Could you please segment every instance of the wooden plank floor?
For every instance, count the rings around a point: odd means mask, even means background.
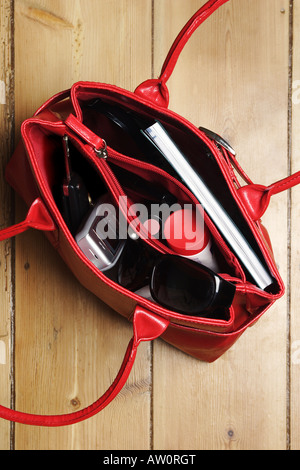
[[[163,449],[167,450],[200,449],[267,449],[300,449],[299,419],[300,361],[300,317],[298,313],[300,273],[300,187],[289,192],[275,196],[263,220],[270,234],[278,266],[287,287],[286,295],[217,362],[209,365],[190,358],[159,340],[152,345],[142,344],[130,378],[123,391],[109,407],[89,421],[64,428],[52,429],[0,422],[0,450]],[[13,196],[3,177],[3,169],[19,138],[20,123],[32,114],[48,97],[80,80],[107,82],[132,90],[145,79],[157,76],[170,45],[183,25],[205,1],[199,0],[0,0],[0,228],[7,226],[15,219],[20,221],[26,212],[23,202]],[[169,85],[171,99],[170,108],[199,125],[213,129],[228,139],[236,150],[241,164],[255,182],[267,185],[300,169],[300,60],[300,0],[232,0],[217,12],[192,38],[179,61]],[[118,369],[131,333],[131,325],[80,286],[42,235],[31,231],[12,241],[0,244],[0,403],[24,411],[48,414],[70,412],[93,402],[110,384]]]

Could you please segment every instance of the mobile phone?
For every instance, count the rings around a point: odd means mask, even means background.
[[[75,237],[77,244],[86,256],[99,270],[104,271],[113,267],[117,262],[123,250],[125,244],[125,240],[120,240],[118,233],[118,219],[114,206],[110,203],[108,198],[105,196],[98,200],[94,207],[86,219]]]

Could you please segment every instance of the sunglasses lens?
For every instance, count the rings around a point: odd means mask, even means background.
[[[163,306],[167,308],[187,315],[196,316],[211,316],[218,305],[224,307],[231,305],[235,291],[235,286],[225,281],[210,271],[196,263],[180,257],[170,256],[164,256],[156,265],[152,273],[151,286],[151,292],[154,299]]]
[[[128,240],[120,261],[118,271],[118,282],[121,286],[134,292],[149,283],[151,272],[155,259],[150,249],[146,249],[143,242],[139,240],[136,241]]]

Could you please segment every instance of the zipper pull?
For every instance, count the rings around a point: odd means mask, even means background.
[[[61,185],[57,192],[56,201],[63,217],[72,235],[75,235],[83,219],[87,214],[90,208],[91,203],[91,199],[87,189],[81,176],[72,170],[71,160],[72,156],[70,152],[69,138],[66,134],[62,139],[65,167],[65,174]]]
[[[69,139],[67,135],[65,135],[64,134],[63,139],[64,158],[65,164],[66,180],[67,184],[69,184],[71,180],[71,176],[72,172],[71,169],[70,154],[69,143]]]
[[[106,141],[102,139],[103,141],[104,147],[101,149],[96,149],[98,148],[94,147],[94,152],[96,153],[97,157],[102,159],[107,160],[108,156],[107,150],[107,146]]]
[[[65,124],[74,132],[85,142],[92,147],[99,158],[107,159],[107,147],[106,142],[87,127],[78,119],[71,113],[65,121]]]

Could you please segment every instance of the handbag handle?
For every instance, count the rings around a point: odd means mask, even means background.
[[[152,313],[141,307],[137,306],[134,312],[132,321],[133,325],[133,336],[129,343],[120,369],[113,383],[103,395],[95,402],[91,405],[79,411],[67,414],[57,415],[38,415],[25,413],[10,409],[0,405],[0,417],[7,420],[29,425],[56,427],[74,424],[89,418],[101,411],[114,399],[124,386],[132,369],[136,356],[138,347],[141,342],[154,340],[162,335],[166,330],[170,322]],[[0,240],[4,240],[21,233],[25,231],[31,227],[39,230],[48,231],[55,231],[55,226],[48,212],[41,199],[37,199],[31,206],[29,210],[25,221],[6,229],[0,230]]]
[[[230,0],[209,0],[206,4],[199,9],[187,23],[183,28],[176,38],[169,52],[163,65],[159,79],[161,82],[166,83],[169,79],[174,69],[180,55],[184,47],[192,35],[206,19],[207,19],[220,7],[224,4]]]
[[[202,6],[185,25],[180,32],[173,43],[162,67],[161,73],[158,79],[151,79],[144,82],[136,88],[135,93],[156,103],[164,107],[168,107],[169,103],[169,93],[166,84],[172,74],[179,57],[184,47],[192,35],[206,19],[208,19],[215,11],[229,0],[210,0]]]
[[[135,93],[159,105],[167,108],[169,104],[169,93],[166,84],[172,74],[182,50],[192,35],[206,19],[208,19],[215,11],[230,0],[210,0],[197,11],[181,30],[172,45],[162,67],[159,78],[147,80],[136,88]],[[271,197],[276,194],[300,184],[300,171],[286,178],[267,187],[260,185],[248,184],[238,190],[240,196],[253,220],[259,220],[265,212],[270,202]]]
[[[91,405],[79,411],[67,414],[59,415],[37,415],[15,411],[0,405],[0,417],[12,421],[24,424],[37,426],[56,427],[70,425],[80,422],[89,418],[100,412],[114,399],[124,386],[132,369],[136,356],[138,347],[141,342],[154,340],[163,334],[169,325],[168,321],[159,317],[140,307],[136,307],[133,317],[133,328],[134,334],[128,345],[121,367],[113,383],[103,395],[95,402]]]

